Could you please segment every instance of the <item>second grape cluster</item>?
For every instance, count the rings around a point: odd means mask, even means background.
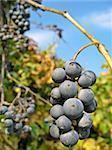
[[[57,82],[57,87],[53,88],[51,92],[50,103],[53,105],[50,111],[50,113],[53,119],[53,123],[50,127],[50,135],[55,139],[60,139],[61,143],[68,147],[71,147],[77,143],[79,139],[84,139],[88,138],[90,134],[90,130],[92,126],[92,119],[88,113],[91,113],[95,111],[97,106],[97,102],[95,98],[94,94],[90,87],[96,82],[96,77],[95,73],[89,70],[84,70],[81,66],[81,65],[76,62],[72,60],[65,63],[64,68],[57,68],[53,71],[52,75],[52,79],[56,84]]]

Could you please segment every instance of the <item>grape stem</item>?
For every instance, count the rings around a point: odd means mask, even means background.
[[[21,85],[19,86],[23,88],[26,90],[26,91],[30,93],[37,98],[43,101],[43,102],[48,104],[52,106],[48,101],[49,100],[46,100],[38,94],[37,94],[34,92],[28,87]]]
[[[52,106],[49,102],[49,101],[45,99],[38,94],[34,92],[28,87],[20,84],[19,81],[18,81],[10,75],[10,74],[7,70],[7,76],[10,80],[14,81],[17,85],[18,84],[19,87],[23,88],[28,92],[34,96],[38,99],[39,99],[43,102],[51,106]]]
[[[32,0],[25,0],[25,1],[33,6],[42,10],[42,11],[46,11],[54,13],[62,16],[68,20],[69,21],[84,34],[86,34],[84,35],[88,37],[88,40],[89,38],[92,42],[96,42],[100,44],[96,44],[96,46],[99,52],[103,55],[111,69],[112,69],[112,60],[110,54],[109,55],[108,51],[105,46],[101,43],[95,38],[83,27],[66,11],[62,11],[52,8],[47,7],[43,5],[37,3]]]
[[[10,109],[14,106],[15,102],[20,98],[21,94],[21,92],[18,92],[16,96],[10,106]]]
[[[69,147],[69,150],[72,150],[72,147]]]
[[[18,101],[18,102],[20,106],[20,108],[19,112],[21,113],[23,110],[25,113],[25,109],[21,102],[20,98]]]
[[[86,45],[85,45],[78,50],[75,54],[73,58],[74,62],[75,61],[79,54],[84,50],[89,47],[93,45],[98,45],[100,43],[96,42],[92,42],[90,43]]]

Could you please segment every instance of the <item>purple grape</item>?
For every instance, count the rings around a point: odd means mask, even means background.
[[[57,68],[53,71],[52,76],[52,80],[57,83],[62,83],[66,78],[66,74],[64,69],[60,68]]]
[[[79,135],[78,134],[75,130],[72,130],[68,132],[60,135],[60,140],[62,143],[63,144],[68,147],[71,147],[77,143],[79,139]]]
[[[51,108],[50,113],[52,117],[56,119],[64,114],[63,106],[62,106],[58,104],[56,105],[55,105]]]
[[[71,120],[66,117],[65,115],[61,116],[56,120],[56,124],[62,131],[66,131],[65,132],[70,130],[71,128],[71,124],[72,126]]]
[[[50,135],[54,138],[58,139],[60,135],[59,132],[59,128],[54,124],[52,124],[50,128]]]
[[[59,88],[62,98],[66,99],[71,98],[75,96],[76,96],[78,90],[74,82],[73,82],[69,80],[65,80],[64,82],[60,84]]]
[[[72,78],[75,78],[80,76],[82,71],[82,67],[76,62],[75,62],[72,60],[65,63],[65,71],[68,76]]]
[[[78,98],[82,101],[84,105],[88,105],[91,104],[94,97],[94,94],[92,90],[87,88],[85,89],[81,89],[78,94]]]
[[[73,120],[78,118],[82,115],[84,108],[83,104],[79,99],[75,98],[71,98],[67,100],[66,100],[63,106],[66,117],[67,115],[70,119],[74,119]]]

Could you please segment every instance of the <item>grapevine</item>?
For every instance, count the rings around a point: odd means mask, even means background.
[[[29,116],[35,112],[36,106],[34,98],[35,97],[35,93],[31,92],[28,87],[23,86],[25,85],[20,85],[18,81],[14,79],[14,81],[9,72],[13,71],[13,67],[11,63],[10,62],[5,60],[8,47],[6,44],[8,41],[13,40],[14,43],[16,43],[16,49],[20,51],[20,52],[24,52],[28,49],[29,43],[29,38],[24,35],[25,31],[29,30],[30,28],[30,24],[29,19],[30,15],[28,11],[29,6],[30,7],[27,3],[23,2],[18,2],[14,7],[10,9],[8,15],[11,22],[11,24],[9,27],[8,23],[3,25],[1,28],[0,33],[0,38],[1,44],[3,48],[2,57],[2,71],[1,69],[2,77],[2,85],[0,109],[0,115],[3,115],[2,122],[3,124],[4,122],[4,127],[6,128],[5,133],[8,134],[12,134],[19,135],[22,133],[31,132],[31,128],[28,124],[29,119],[28,118]],[[11,103],[9,103],[5,102],[3,82],[4,82],[5,72],[5,67],[7,70],[7,77],[14,82],[15,86],[13,87],[14,89],[14,93],[15,97]]]
[[[62,11],[52,8],[47,7],[42,4],[42,0],[19,0],[9,11],[5,17],[4,11],[2,11],[3,21],[0,27],[0,55],[1,61],[0,92],[1,96],[0,105],[0,122],[5,130],[5,132],[0,131],[1,136],[6,145],[7,145],[13,150],[13,146],[5,140],[3,134],[10,135],[14,135],[18,137],[24,136],[21,139],[23,140],[25,135],[27,135],[25,138],[27,139],[29,134],[32,138],[35,131],[34,128],[38,126],[39,127],[43,128],[42,124],[37,121],[35,125],[30,126],[30,119],[36,114],[36,110],[41,109],[41,105],[48,106],[50,110],[50,114],[51,118],[43,118],[43,109],[41,113],[35,117],[39,118],[41,116],[42,119],[46,128],[49,126],[49,132],[44,138],[43,131],[38,137],[40,141],[40,135],[43,141],[47,139],[48,140],[55,141],[59,140],[63,145],[70,149],[80,141],[86,141],[85,139],[91,137],[91,133],[94,127],[94,121],[91,117],[91,113],[95,112],[98,106],[98,102],[96,98],[97,93],[93,92],[92,88],[96,81],[97,78],[94,72],[90,70],[85,70],[76,60],[80,53],[90,46],[95,45],[98,50],[104,57],[109,65],[110,69],[112,69],[112,60],[105,46],[99,41],[89,33],[66,11]],[[61,61],[57,68],[56,57],[49,55],[49,51],[40,53],[38,46],[34,41],[25,35],[26,31],[30,30],[30,14],[29,10],[31,7],[34,11],[39,9],[44,12],[46,11],[54,13],[62,16],[69,21],[83,33],[91,42],[85,45],[78,50],[70,61],[65,62],[63,66]],[[45,28],[42,24],[38,24],[42,29],[46,28],[55,32],[56,32],[59,38],[62,39],[62,29],[58,28],[57,25],[45,26]],[[48,86],[48,90],[45,90],[44,86]],[[11,95],[6,91],[11,91]],[[38,93],[42,90],[41,95]],[[0,4],[0,9],[3,9]],[[13,97],[8,97],[8,94]],[[48,108],[44,117],[46,116]],[[11,90],[7,89],[11,87]]]

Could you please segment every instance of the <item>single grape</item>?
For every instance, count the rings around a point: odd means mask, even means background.
[[[14,10],[13,15],[18,16],[20,12],[21,11],[15,11]]]
[[[82,101],[84,105],[90,105],[88,104],[92,103],[93,97],[94,99],[94,94],[92,90],[87,88],[85,89],[81,89],[78,94],[78,98]]]
[[[6,106],[2,106],[1,110],[2,108],[2,114],[6,113],[8,111],[8,107]]]
[[[50,100],[49,100],[52,105],[54,105],[59,104],[59,103],[58,99],[53,99],[55,98],[50,97]]]
[[[84,71],[84,74],[88,76],[92,79],[92,86],[96,81],[96,76],[94,72],[89,70],[85,70],[87,71]]]
[[[78,128],[78,131],[77,129],[79,136],[79,138],[80,140],[88,138],[90,134],[90,128]]]
[[[29,106],[35,108],[36,107],[35,104],[29,104]]]
[[[28,20],[27,22],[26,20],[24,23],[24,26],[28,26],[29,24]]]
[[[4,115],[5,115],[5,118],[13,119],[14,118],[14,114],[13,113],[15,112],[11,111],[7,111]]]
[[[84,108],[83,104],[79,99],[75,98],[71,98],[67,100],[66,100],[63,106],[66,117],[67,115],[70,119],[74,119],[73,120],[78,118],[82,115]]]
[[[61,95],[60,91],[58,87],[56,87],[52,89],[51,93],[51,97],[55,99],[59,99],[57,100],[61,99]]]
[[[57,68],[53,71],[52,76],[52,80],[57,83],[62,83],[66,78],[66,74],[64,69],[60,68]]]
[[[82,71],[82,67],[81,67],[79,63],[78,65],[78,63],[73,61],[73,60],[66,62],[65,65],[65,71],[68,76],[72,78],[75,78],[80,76]]]
[[[61,130],[66,132],[70,130],[71,128],[71,124],[72,126],[71,120],[69,119],[64,115],[62,116],[61,116],[56,120],[56,124]]]
[[[52,124],[50,128],[50,134],[52,137],[57,139],[57,137],[58,139],[60,135],[59,131],[59,128],[54,124]]]
[[[13,125],[13,120],[11,119],[5,119],[4,123],[6,127],[14,126]]]
[[[84,87],[82,88],[86,88],[93,85],[95,83],[96,79],[96,74],[95,76],[94,72],[87,70],[88,71],[84,71],[79,78],[78,81],[79,86]]]
[[[19,122],[22,117],[22,116],[19,112],[17,115],[16,113],[14,120],[15,122]]]
[[[23,31],[25,31],[29,30],[29,28],[25,26],[23,27]]]
[[[78,82],[79,86],[85,88],[87,88],[92,85],[92,79],[87,76],[84,74],[83,74],[79,77]]]
[[[20,15],[18,16],[18,20],[20,20],[24,17],[21,15]]]
[[[94,112],[96,110],[97,106],[97,101],[94,99],[93,99],[91,104],[85,106],[84,108],[85,112],[90,113]]]
[[[30,126],[26,125],[24,125],[23,128],[23,132],[27,133],[25,132],[31,132],[32,128]]]
[[[13,9],[9,10],[9,15],[11,16],[13,14],[13,10],[11,10]]]
[[[19,22],[18,25],[20,27],[21,27],[25,24],[23,22]]]
[[[20,10],[24,10],[24,6],[23,5],[19,5]]]
[[[9,30],[9,27],[6,23],[5,25],[4,23],[3,28],[7,30],[8,28]]]
[[[56,119],[64,114],[63,106],[62,106],[58,104],[56,105],[55,105],[51,108],[50,113],[52,117]]]
[[[34,107],[28,107],[27,109],[27,113],[30,114],[34,113],[35,109]]]
[[[23,125],[22,122],[17,123],[15,125],[15,129],[17,130],[22,129]]]
[[[83,115],[78,121],[78,127],[83,128],[91,128],[92,126],[92,119],[89,114],[85,113],[83,113]]]
[[[59,88],[61,95],[64,99],[72,98],[72,97],[76,96],[78,90],[74,82],[73,82],[69,80],[65,80],[64,82],[60,84]]]
[[[60,140],[62,143],[63,144],[68,147],[71,147],[77,143],[79,139],[79,135],[78,134],[75,130],[72,130],[68,132],[60,135]]]
[[[12,15],[11,19],[12,17],[12,20],[16,20],[17,18],[17,16],[16,15]]]
[[[6,32],[6,30],[3,26],[1,29],[1,32]]]
[[[19,20],[17,18],[15,21],[15,24],[18,24],[19,22]]]

